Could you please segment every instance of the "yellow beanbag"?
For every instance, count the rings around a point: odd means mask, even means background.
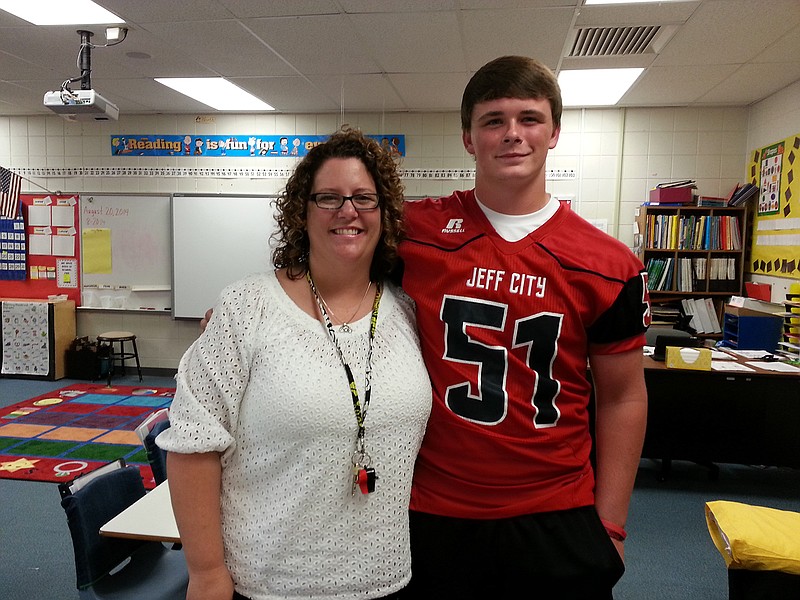
[[[800,575],[800,513],[792,512],[728,501],[712,501],[705,504],[705,513],[708,528],[713,541],[729,568],[757,570],[780,571]]]

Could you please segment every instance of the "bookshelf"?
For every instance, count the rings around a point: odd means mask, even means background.
[[[747,209],[743,206],[714,207],[689,205],[644,205],[637,208],[636,218],[637,230],[635,241],[637,254],[648,271],[648,286],[653,305],[679,303],[684,299],[711,298],[718,318],[721,314],[723,300],[732,295],[741,295],[747,244]]]

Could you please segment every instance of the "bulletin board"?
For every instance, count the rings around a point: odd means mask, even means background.
[[[171,269],[172,261],[170,231],[170,195],[85,194],[81,194],[82,262],[84,307],[135,310],[169,310],[171,306]]]
[[[173,317],[178,318],[201,318],[207,309],[214,305],[224,287],[252,273],[263,272],[271,268],[270,237],[277,227],[274,216],[274,196],[200,196],[175,194],[172,198],[173,282]]]
[[[2,281],[3,296],[8,297],[32,299],[46,299],[52,295],[65,295],[79,305],[81,296],[80,278],[79,200],[77,195],[31,194],[20,194],[25,233],[26,271],[24,280]]]
[[[800,181],[800,133],[752,152],[748,181],[758,186],[760,190],[753,220],[750,273],[796,279],[800,276]]]

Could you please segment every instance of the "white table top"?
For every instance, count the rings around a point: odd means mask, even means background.
[[[101,527],[100,534],[106,536],[179,543],[180,539],[172,508],[168,481],[165,481]]]

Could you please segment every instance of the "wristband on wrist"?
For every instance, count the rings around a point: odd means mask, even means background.
[[[611,539],[616,540],[622,542],[627,538],[627,534],[624,528],[609,521],[602,519],[600,519],[607,533]]]

